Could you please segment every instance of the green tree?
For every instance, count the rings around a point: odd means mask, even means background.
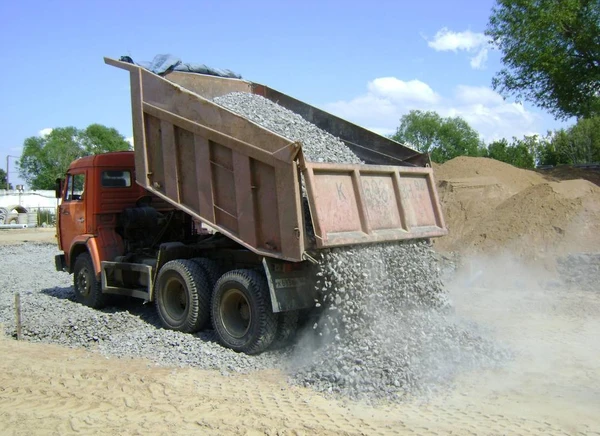
[[[537,134],[532,136],[526,136],[522,139],[514,138],[507,151],[507,162],[519,168],[531,169],[535,167],[535,151],[538,145],[538,138]]]
[[[430,153],[433,161],[441,163],[458,156],[479,156],[482,144],[478,134],[465,120],[459,117],[451,117],[443,118],[435,112],[429,111],[412,110],[401,118],[396,134],[390,137],[396,141],[409,144],[422,152]]]
[[[530,169],[535,167],[538,154],[538,150],[544,142],[538,135],[526,136],[521,139],[513,137],[510,144],[507,139],[503,139],[491,142],[488,146],[485,156],[497,160],[508,163],[516,167]]]
[[[493,87],[505,96],[513,95],[518,99],[527,100],[563,119],[571,117],[589,117],[600,112],[600,2],[596,0],[498,0],[492,11],[486,31],[492,42],[501,52],[504,66],[493,79]]]
[[[488,146],[485,156],[496,160],[508,163],[508,153],[507,149],[509,148],[509,144],[507,140],[503,138],[503,139],[491,142]]]
[[[575,164],[596,162],[600,162],[600,116],[587,119],[581,119],[574,125],[567,129],[562,129],[555,132],[551,146],[557,158],[557,163],[570,164]]]
[[[17,163],[20,175],[24,178],[32,189],[53,189],[57,178],[63,177],[71,162],[76,159],[89,155],[112,151],[129,150],[130,146],[123,136],[113,129],[97,124],[93,124],[83,131],[72,127],[55,128],[47,136],[36,136],[25,139],[21,158]]]
[[[537,135],[534,136],[526,136],[522,139],[513,138],[511,144],[505,139],[492,142],[488,147],[486,157],[505,162],[517,167],[524,168],[535,168],[535,153],[538,143]]]
[[[559,154],[556,149],[555,143],[553,139],[554,134],[548,131],[548,135],[539,141],[535,150],[535,158],[538,165],[550,165],[555,166],[562,162],[561,161]]]
[[[87,155],[116,151],[121,151],[129,149],[130,145],[120,133],[116,129],[107,127],[99,124],[92,124],[86,128],[83,132],[80,132],[81,140]]]
[[[7,183],[7,174],[5,170],[1,169],[0,170],[0,189],[6,189]],[[9,188],[13,189],[11,187],[11,186]]]

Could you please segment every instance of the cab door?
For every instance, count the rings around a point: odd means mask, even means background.
[[[62,201],[59,210],[60,215],[59,220],[60,232],[59,236],[62,249],[64,251],[68,262],[68,257],[73,239],[78,236],[86,233],[86,225],[85,221],[86,217],[84,199],[85,193],[86,173],[84,169],[79,172],[73,171],[67,175]]]

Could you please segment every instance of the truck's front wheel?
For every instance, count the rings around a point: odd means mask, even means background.
[[[208,322],[211,292],[206,275],[200,266],[190,260],[173,260],[165,264],[161,269],[157,279],[157,293],[155,297],[158,314],[164,327],[188,333],[196,332],[204,328]]]
[[[76,300],[80,303],[93,308],[98,309],[103,308],[107,302],[107,295],[103,294],[101,288],[101,284],[96,276],[93,263],[89,253],[83,253],[76,257],[74,268],[74,288]]]
[[[274,340],[277,330],[277,316],[272,311],[268,286],[265,278],[257,272],[250,270],[235,270],[224,274],[218,281],[215,287],[211,309],[212,317],[215,330],[222,344],[236,351],[251,354],[257,354],[267,349]]]

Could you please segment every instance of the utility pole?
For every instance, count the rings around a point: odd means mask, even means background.
[[[10,187],[9,178],[9,158],[19,158],[19,156],[9,155],[7,155],[6,160],[6,190],[8,191]]]

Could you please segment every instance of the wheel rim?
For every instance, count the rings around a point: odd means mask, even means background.
[[[176,278],[171,278],[166,283],[164,287],[164,307],[167,313],[170,317],[178,320],[184,317],[187,307],[187,294],[184,285]]]
[[[228,289],[223,295],[220,305],[220,315],[223,326],[229,335],[237,339],[242,338],[248,331],[250,327],[252,319],[249,302],[245,295],[240,291],[236,289]]]
[[[89,279],[88,268],[83,268],[79,271],[77,279],[78,291],[83,297],[89,296],[91,289],[91,284]]]

